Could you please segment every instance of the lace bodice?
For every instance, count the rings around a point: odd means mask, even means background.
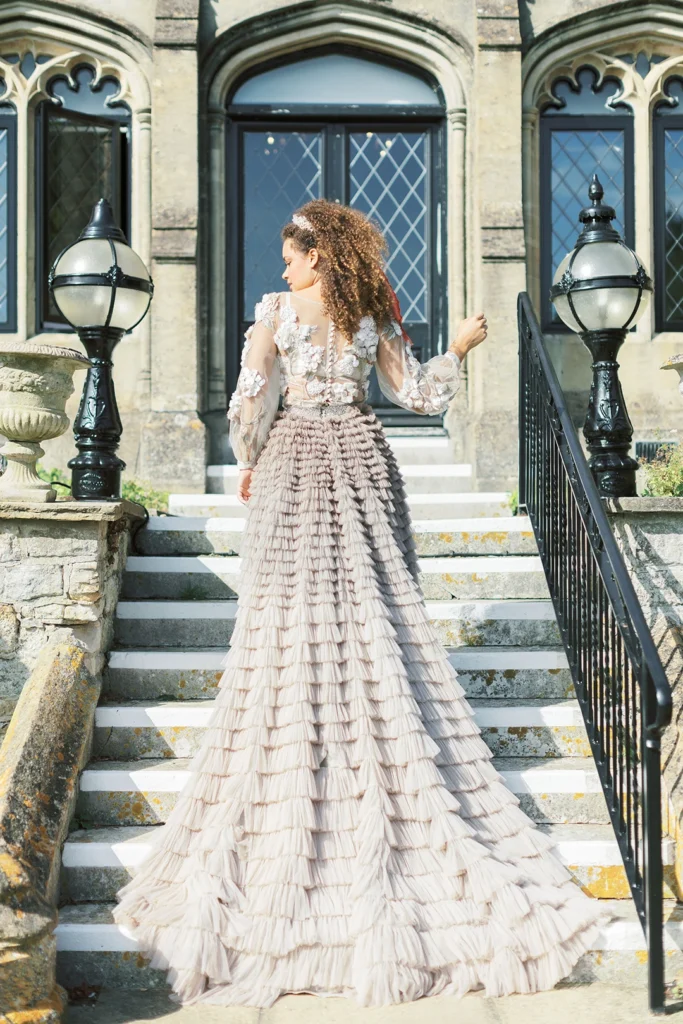
[[[266,292],[255,308],[255,322],[246,331],[238,379],[228,407],[229,438],[239,469],[253,466],[265,441],[282,395],[285,404],[361,403],[367,400],[369,375],[374,364],[380,390],[393,403],[419,414],[443,414],[460,385],[460,359],[452,352],[435,356],[422,364],[414,357],[397,321],[392,320],[378,328],[372,316],[364,316],[352,340],[340,336],[333,321],[322,312],[323,304],[289,292]]]

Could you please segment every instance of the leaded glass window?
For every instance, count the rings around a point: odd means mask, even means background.
[[[13,106],[2,102],[2,94],[7,91],[4,81],[0,77],[0,332],[16,331],[16,146],[16,114]]]
[[[88,221],[93,205],[103,196],[111,202],[117,222],[130,238],[129,198],[130,164],[129,142],[130,112],[127,106],[114,100],[120,88],[116,80],[106,77],[94,88],[94,69],[85,65],[73,71],[73,86],[61,75],[50,82],[49,91],[55,102],[46,101],[41,104],[37,115],[38,185],[37,236],[37,281],[38,321],[43,329],[63,328],[65,321],[51,298],[47,284],[48,271],[61,251],[78,236]]]
[[[244,263],[243,284],[243,318],[252,317],[255,302],[261,299],[264,292],[283,289],[280,229],[296,208],[309,200],[321,197],[322,181],[322,135],[320,131],[291,131],[274,124],[272,129],[246,130],[243,134],[243,161],[242,165],[244,201],[243,238],[242,246]]]
[[[446,218],[444,99],[438,86],[387,58],[360,56],[349,49],[327,47],[298,61],[279,59],[249,75],[228,99],[227,169],[229,215],[226,222],[226,252],[238,254],[238,262],[227,260],[227,306],[238,309],[240,322],[228,327],[228,388],[237,371],[240,340],[253,315],[254,304],[265,291],[284,291],[280,230],[295,209],[314,197],[352,205],[378,222],[389,244],[387,274],[399,298],[404,320],[414,342],[416,356],[423,360],[445,347],[447,314],[444,284]],[[371,381],[370,399],[379,413],[387,402]],[[389,422],[410,420],[410,414],[392,407]]]
[[[588,203],[588,188],[593,174],[597,173],[605,190],[605,201],[616,210],[615,226],[629,246],[633,244],[633,119],[629,108],[618,102],[622,83],[606,76],[598,88],[596,70],[585,66],[577,74],[578,86],[565,80],[558,80],[553,88],[553,95],[562,102],[560,106],[547,106],[541,113],[541,316],[544,329],[561,332],[570,330],[561,321],[548,297],[551,282],[561,260],[574,246],[580,230],[579,212]]]
[[[390,248],[387,273],[400,301],[402,314],[406,322],[427,322],[428,233],[427,198],[429,160],[428,156],[429,136],[424,132],[368,132],[350,132],[350,204],[379,222]]]
[[[656,330],[683,330],[683,78],[673,76],[664,84],[664,92],[669,101],[658,104],[654,112],[653,138],[654,150],[654,210],[655,286],[654,290]]]

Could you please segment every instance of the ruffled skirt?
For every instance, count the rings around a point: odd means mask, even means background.
[[[417,561],[400,469],[378,419],[368,405],[293,406],[277,414],[252,476],[242,552],[242,579],[235,626],[209,724],[183,790],[149,855],[118,894],[113,918],[131,932],[154,967],[164,970],[177,1002],[268,1007],[285,992],[351,997],[361,1006],[387,1005],[437,994],[461,995],[483,986],[488,997],[550,989],[569,973],[609,919],[597,900],[584,894],[553,850],[555,844],[525,813],[494,767],[457,676],[429,621],[419,584]]]

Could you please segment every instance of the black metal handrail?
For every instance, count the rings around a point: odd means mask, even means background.
[[[526,508],[534,532],[578,699],[648,951],[649,1006],[654,1014],[664,1013],[665,988],[664,975],[662,828],[660,758],[662,730],[672,721],[672,691],[575,430],[527,292],[518,295],[519,363],[519,506]]]

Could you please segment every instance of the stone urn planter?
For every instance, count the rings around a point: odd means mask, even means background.
[[[45,453],[39,442],[60,436],[67,428],[69,419],[65,412],[66,401],[74,391],[73,372],[91,366],[91,361],[76,350],[55,345],[0,341],[0,434],[8,439],[1,451],[8,465],[0,480],[0,500],[47,502],[56,500],[56,492],[51,485],[40,479],[36,471],[36,461]]]
[[[676,370],[679,374],[680,381],[679,384],[679,390],[682,396],[683,394],[683,353],[681,353],[672,357],[664,363],[662,364],[661,369],[671,369]]]

